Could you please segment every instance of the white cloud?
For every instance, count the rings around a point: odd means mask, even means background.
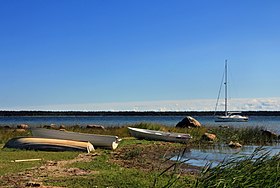
[[[180,100],[158,101],[130,102],[102,103],[80,104],[70,104],[50,105],[38,106],[26,107],[4,108],[1,110],[40,110],[63,111],[214,111],[215,109],[216,99],[196,99],[194,100]],[[280,97],[275,98],[249,98],[231,99],[229,102],[228,109],[231,111],[280,111]],[[224,101],[221,101],[218,106],[217,110],[224,110]]]

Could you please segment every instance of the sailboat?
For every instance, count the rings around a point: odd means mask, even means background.
[[[224,77],[225,95],[225,106],[224,115],[220,116],[215,116],[215,122],[244,122],[248,121],[248,117],[247,116],[243,116],[238,113],[242,113],[240,112],[229,112],[228,109],[228,100],[227,96],[228,92],[227,73],[227,60],[225,60],[225,73]],[[218,102],[217,100],[216,108],[217,110],[217,106]],[[216,109],[215,112],[216,114]]]

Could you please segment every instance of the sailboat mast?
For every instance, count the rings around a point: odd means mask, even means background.
[[[227,110],[227,95],[228,91],[227,90],[227,60],[225,60],[225,84],[224,82],[225,86],[225,116],[227,116],[228,115]]]

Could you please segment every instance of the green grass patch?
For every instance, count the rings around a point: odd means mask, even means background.
[[[143,149],[138,147],[139,148],[134,148],[130,151],[125,153],[123,157],[123,159],[128,160],[130,160],[134,158],[135,157],[139,156],[141,153]]]
[[[69,167],[79,168],[85,170],[94,172],[92,174],[85,177],[54,178],[45,181],[45,185],[53,186],[72,187],[124,187],[122,188],[130,187],[164,187],[170,183],[170,174],[164,174],[159,176],[160,172],[154,171],[142,171],[138,169],[129,168],[124,168],[118,165],[109,162],[109,155],[105,154],[96,157],[93,161],[89,162],[78,162],[70,165]],[[174,183],[174,186],[186,185],[185,179],[180,179]],[[157,178],[156,184],[154,183]]]
[[[167,127],[161,124],[153,123],[138,123],[131,126],[134,127],[138,128],[145,129],[155,130],[162,131],[166,130]]]
[[[250,127],[238,128],[230,127],[230,128],[210,127],[212,128],[208,128],[208,131],[217,135],[218,138],[220,143],[228,143],[231,141],[235,141],[239,142],[244,145],[246,144],[249,145],[253,145],[251,144],[258,145],[263,145],[275,143],[275,140],[266,136],[267,135],[263,135],[261,130],[264,128],[260,127],[254,127],[248,128]]]
[[[113,187],[132,188],[155,187],[168,187],[170,177],[167,174],[159,178],[156,185],[153,184],[156,174],[151,172],[142,172],[138,170],[132,169],[119,169],[116,171],[103,171],[98,174],[90,176],[84,177],[78,177],[58,178],[50,179],[44,182],[44,184],[50,186],[73,187],[83,187],[87,188],[96,187]],[[189,186],[185,183],[189,181],[181,181],[181,180],[174,183],[172,187],[176,187]]]
[[[45,162],[49,160],[55,161],[72,159],[76,157],[79,153],[77,152],[50,152],[26,150],[9,149],[5,148],[0,150],[0,175],[4,175],[16,172],[20,172],[30,168],[42,165]],[[17,162],[13,162],[11,161],[18,160],[20,159],[42,159],[41,161],[37,161]]]
[[[26,136],[30,136],[31,134],[31,132],[27,130],[23,132],[19,132],[15,130],[17,129],[7,128],[0,127],[0,144],[4,144],[10,139],[15,137]]]
[[[84,127],[77,126],[74,126],[70,127],[66,127],[66,130],[76,132],[88,133],[93,134],[111,135],[114,135],[120,137],[128,137],[129,135],[127,127],[124,126],[120,127],[107,127],[105,130],[101,129],[88,128]]]
[[[144,145],[153,144],[157,142],[160,142],[158,141],[154,141],[141,139],[137,139],[133,137],[126,137],[128,138],[123,138],[118,147],[120,148],[125,147],[132,145]]]
[[[79,168],[85,170],[99,171],[100,170],[114,170],[118,168],[118,166],[114,164],[112,164],[108,162],[109,158],[110,155],[105,152],[102,152],[104,153],[99,156],[98,156],[95,158],[90,162],[77,162],[70,165],[69,167]]]

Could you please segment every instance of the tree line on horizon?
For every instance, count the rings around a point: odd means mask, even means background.
[[[214,111],[163,111],[165,112],[159,111],[0,111],[0,116],[212,116],[214,115]],[[280,116],[280,111],[242,111],[242,114],[249,116]],[[215,113],[217,114],[222,114],[225,112],[220,111]]]

